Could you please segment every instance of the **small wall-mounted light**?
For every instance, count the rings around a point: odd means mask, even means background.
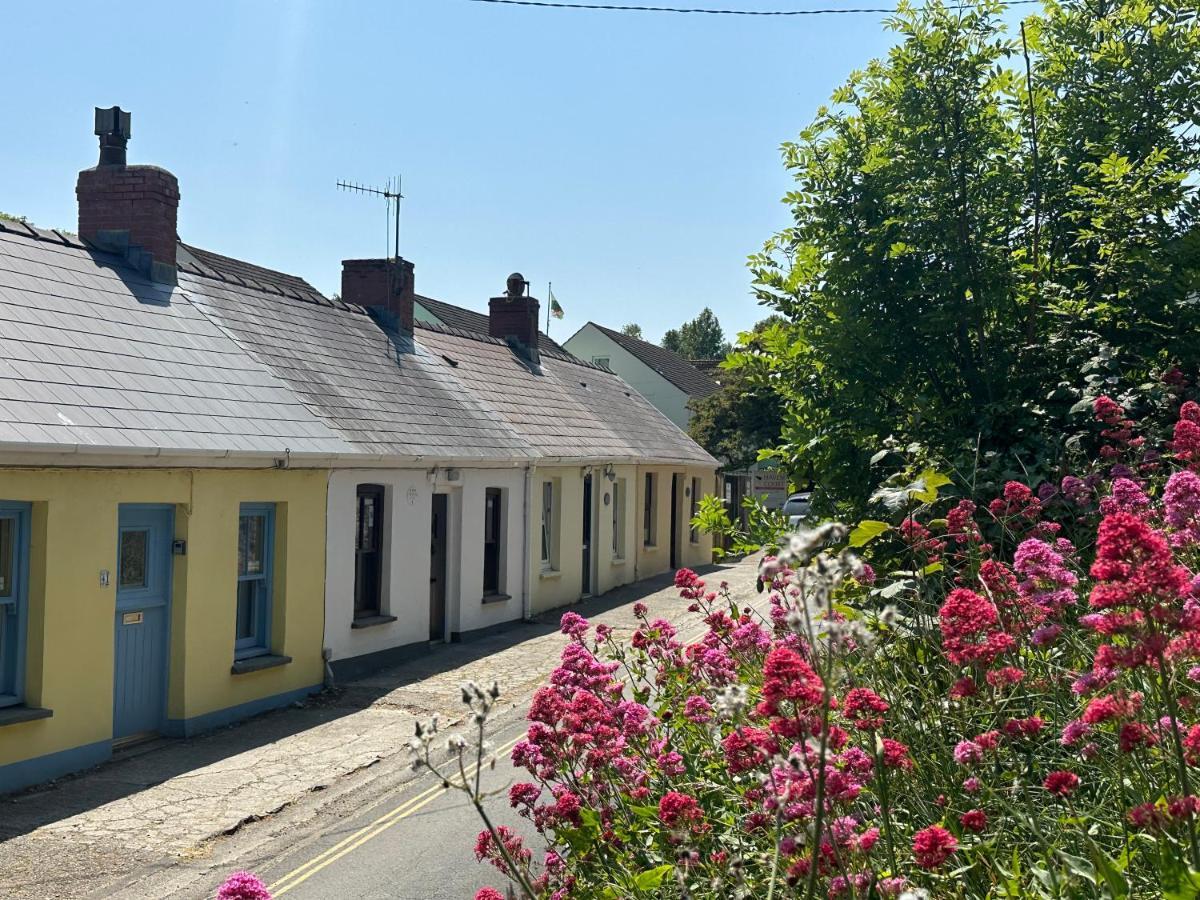
[[[177,539],[172,541],[172,555],[185,556],[187,551],[187,544],[185,540]]]
[[[611,482],[616,480],[616,474],[614,466],[610,463],[604,467],[604,477]]]

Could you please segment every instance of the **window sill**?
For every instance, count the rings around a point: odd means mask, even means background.
[[[350,627],[353,629],[364,629],[387,624],[397,621],[397,617],[393,615],[380,615],[367,616],[354,619]]]
[[[539,575],[539,578],[545,580],[552,580],[561,578],[562,574],[561,570],[555,569],[542,569]]]
[[[613,557],[611,561],[611,565],[615,567],[625,566],[626,562],[626,558],[622,557]]]
[[[510,595],[503,593],[495,593],[491,594],[486,594],[482,597],[481,602],[483,604],[493,604],[506,602],[512,599]]]
[[[658,545],[654,543],[643,543],[643,550],[649,550],[653,551],[658,549]]]
[[[31,707],[25,705],[0,708],[0,727],[25,722],[49,718],[53,715],[53,711],[47,708]]]
[[[267,654],[238,660],[235,660],[231,669],[232,674],[239,675],[285,665],[292,662],[292,657],[281,655]]]

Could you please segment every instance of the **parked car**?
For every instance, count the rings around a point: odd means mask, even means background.
[[[798,527],[811,513],[811,506],[812,494],[809,490],[790,494],[783,506],[781,512],[787,519],[789,527]]]

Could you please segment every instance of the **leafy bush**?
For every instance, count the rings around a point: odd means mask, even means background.
[[[891,436],[903,446],[918,441],[955,470],[981,472],[983,481],[1050,478],[1062,464],[1075,423],[1071,410],[1091,390],[1090,376],[1117,377],[1130,385],[1152,380],[1176,364],[1193,377],[1200,366],[1196,343],[1178,339],[1200,328],[1200,194],[1196,189],[1200,163],[1200,24],[1194,0],[1051,1],[1017,33],[1006,24],[1003,4],[903,4],[889,23],[900,39],[890,53],[855,72],[793,142],[783,145],[783,162],[796,183],[786,198],[793,220],[750,260],[759,301],[781,315],[782,322],[746,338],[730,358],[750,380],[782,398],[786,419],[774,454],[796,480],[815,478],[827,513],[857,517],[874,483],[866,461]]]
[[[684,644],[671,624],[638,607],[639,626],[628,643],[568,611],[561,627],[571,638],[551,679],[532,699],[528,732],[512,756],[531,778],[510,788],[509,801],[543,835],[548,849],[538,862],[517,834],[491,825],[477,839],[477,856],[518,877],[525,895],[538,898],[707,897],[1195,898],[1200,895],[1196,781],[1200,774],[1200,470],[1200,405],[1186,402],[1165,445],[1149,443],[1120,404],[1103,395],[1093,405],[1100,443],[1095,464],[1051,484],[1008,483],[987,505],[939,494],[948,479],[923,471],[885,487],[876,502],[898,514],[850,528],[828,523],[792,539],[759,569],[770,598],[765,619],[738,605],[724,584],[711,588],[685,568],[675,583],[708,626],[700,640]]]

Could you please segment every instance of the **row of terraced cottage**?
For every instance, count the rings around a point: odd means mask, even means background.
[[[397,259],[346,260],[340,299],[324,297],[304,280],[188,246],[177,236],[178,183],[158,167],[127,165],[128,113],[97,110],[100,163],[78,174],[78,236],[0,219],[0,792],[99,763],[119,744],[150,734],[186,736],[300,699],[326,684],[438,650],[431,643],[468,638],[636,580],[710,559],[710,540],[687,526],[699,496],[714,491],[716,462],[613,372],[571,356],[537,332],[539,304],[516,274],[490,303],[486,334],[419,321],[413,315],[437,304],[414,295],[413,264]]]

